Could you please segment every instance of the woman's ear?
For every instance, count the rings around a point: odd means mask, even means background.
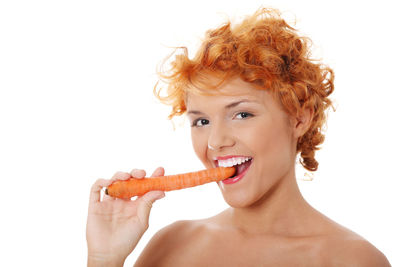
[[[311,125],[312,120],[314,116],[314,110],[311,108],[307,108],[302,110],[296,118],[292,118],[291,120],[291,124],[293,128],[293,134],[295,138],[298,138],[305,134]]]

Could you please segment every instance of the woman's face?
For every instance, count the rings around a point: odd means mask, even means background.
[[[293,176],[296,144],[297,139],[291,127],[291,121],[286,114],[268,91],[256,89],[239,78],[235,78],[219,88],[221,92],[233,95],[234,96],[219,95],[207,96],[188,93],[187,98],[187,114],[190,121],[192,142],[195,152],[206,168],[221,166],[225,162],[217,161],[216,157],[252,157],[251,163],[243,177],[235,183],[229,184],[217,182],[226,202],[233,207],[245,207],[257,201],[280,181],[289,175]]]

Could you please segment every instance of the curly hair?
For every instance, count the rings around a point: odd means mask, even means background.
[[[234,25],[229,21],[216,29],[208,30],[200,47],[193,59],[189,59],[187,47],[176,47],[183,50],[183,54],[175,55],[175,60],[170,63],[171,67],[167,72],[158,71],[160,79],[154,87],[153,93],[162,103],[173,106],[169,117],[170,121],[174,116],[181,115],[186,112],[185,99],[188,91],[201,93],[215,91],[224,82],[234,77],[239,77],[244,81],[252,84],[258,89],[269,90],[288,115],[297,116],[304,109],[309,108],[313,109],[314,113],[310,127],[305,134],[297,139],[296,154],[300,153],[300,164],[309,171],[317,171],[318,163],[315,158],[315,151],[321,149],[317,146],[324,142],[325,137],[322,132],[322,128],[326,122],[325,110],[332,105],[332,101],[328,97],[334,90],[334,73],[332,69],[312,59],[310,49],[312,43],[310,39],[298,35],[295,29],[287,24],[277,9],[260,8],[252,15],[245,18],[241,23]],[[167,83],[167,96],[161,96],[161,89],[158,85],[161,79]],[[211,76],[219,79],[217,84],[212,84]],[[175,50],[166,60],[174,54]]]

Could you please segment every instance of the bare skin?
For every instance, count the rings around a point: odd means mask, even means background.
[[[246,234],[225,226],[223,222],[229,211],[229,208],[222,213],[208,219],[193,221],[179,221],[159,231],[149,243],[137,261],[135,266],[232,266],[372,266],[391,266],[385,256],[372,245],[358,235],[330,220],[321,214],[315,216],[316,223],[320,225],[319,234],[314,230],[307,229],[312,234],[301,236],[294,236],[271,234]]]
[[[217,182],[222,194],[230,208],[215,216],[202,220],[177,222],[159,231],[148,244],[134,266],[331,266],[391,266],[382,253],[360,236],[331,220],[313,208],[302,196],[297,184],[295,174],[296,143],[298,138],[304,134],[310,125],[314,113],[310,110],[306,110],[296,118],[289,118],[268,92],[256,89],[238,78],[227,83],[221,87],[221,92],[234,95],[205,96],[189,94],[187,100],[188,113],[192,126],[191,130],[193,147],[197,156],[207,168],[215,167],[214,156],[239,155],[251,156],[254,160],[244,178],[237,183],[229,185]],[[241,99],[251,100],[226,110],[226,106]]]

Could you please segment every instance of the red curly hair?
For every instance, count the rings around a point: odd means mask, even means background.
[[[162,102],[172,106],[172,111],[168,117],[170,119],[177,115],[181,115],[186,112],[186,96],[188,91],[207,92],[215,91],[222,83],[234,77],[239,77],[244,81],[250,83],[259,89],[269,90],[288,115],[297,116],[303,109],[312,108],[314,113],[310,127],[306,133],[298,139],[296,151],[301,153],[300,164],[309,171],[317,171],[318,163],[315,158],[315,151],[319,149],[317,146],[323,143],[325,137],[322,132],[322,128],[326,122],[325,110],[333,104],[328,97],[334,90],[334,74],[332,69],[310,58],[310,49],[311,41],[305,37],[298,36],[295,29],[287,24],[281,17],[280,11],[273,9],[261,8],[252,15],[245,18],[240,24],[234,25],[228,22],[216,29],[208,30],[200,48],[193,59],[189,59],[186,47],[180,47],[184,53],[176,56],[168,72],[158,72],[160,79],[167,83],[167,96],[160,96],[162,88],[158,89],[158,81],[154,88],[154,94]],[[220,82],[212,85],[210,77],[218,78]]]

